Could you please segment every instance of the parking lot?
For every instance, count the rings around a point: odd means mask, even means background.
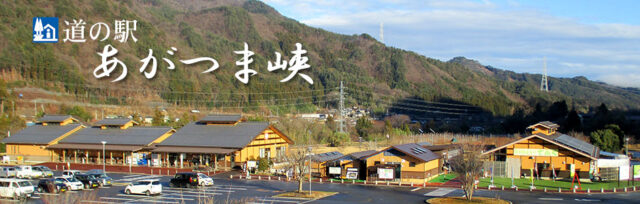
[[[214,176],[215,185],[206,187],[186,189],[169,187],[169,182],[172,176],[125,174],[112,173],[108,175],[113,178],[113,186],[79,191],[72,191],[62,194],[36,193],[33,198],[23,201],[0,199],[0,203],[151,203],[278,203],[283,204],[306,203],[424,203],[425,199],[436,197],[451,196],[460,197],[464,194],[460,189],[438,188],[425,188],[382,186],[369,186],[333,183],[312,183],[312,190],[339,192],[336,195],[317,200],[307,200],[280,198],[272,197],[278,194],[297,189],[297,182],[255,180],[249,180],[229,179],[228,175],[222,175]],[[478,190],[475,195],[485,197],[499,197],[517,203],[548,203],[549,199],[560,200],[564,203],[602,202],[609,203],[630,203],[640,198],[640,193],[606,194],[558,194],[523,191],[519,192],[507,191],[494,191]],[[128,195],[124,193],[124,187],[130,183],[143,179],[159,179],[163,187],[163,194],[154,196],[136,195]],[[304,189],[308,190],[308,183],[304,183]],[[34,179],[32,183],[36,184],[38,180]],[[60,176],[60,171],[55,173]]]
[[[287,199],[283,198],[274,198],[273,196],[284,191],[278,190],[270,190],[250,185],[239,185],[232,180],[227,180],[219,178],[214,178],[216,185],[196,188],[175,188],[169,187],[169,182],[172,176],[147,175],[131,174],[122,174],[110,173],[109,176],[113,178],[113,185],[94,189],[86,189],[79,191],[69,191],[65,193],[58,194],[46,193],[35,193],[35,196],[25,201],[14,200],[2,198],[0,202],[43,203],[229,203],[305,203],[312,200]],[[124,193],[125,186],[133,182],[144,179],[159,179],[163,187],[161,195],[148,196],[142,195],[129,195]],[[39,179],[32,179],[31,182],[36,186]],[[55,172],[55,176],[59,176],[62,172]]]

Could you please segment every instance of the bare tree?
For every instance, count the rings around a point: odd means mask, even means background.
[[[475,181],[482,175],[483,161],[484,157],[482,153],[484,145],[480,144],[462,144],[460,147],[460,154],[454,157],[450,160],[450,164],[453,172],[457,174],[458,178],[461,182],[464,193],[467,200],[471,200],[474,192],[474,187]]]
[[[303,188],[303,183],[305,179],[305,172],[310,171],[308,162],[310,153],[307,148],[299,148],[295,149],[289,150],[288,154],[283,157],[283,160],[286,164],[286,169],[293,170],[293,176],[298,182],[298,192],[303,193],[302,186]]]

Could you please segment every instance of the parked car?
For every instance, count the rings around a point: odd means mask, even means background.
[[[198,182],[198,175],[195,173],[186,172],[188,173],[177,173],[170,181],[170,186],[173,187],[187,187],[185,188],[197,187],[199,183]]]
[[[43,179],[39,181],[37,188],[37,192],[42,193],[44,192],[49,193],[63,193],[67,191],[68,191],[68,186],[61,181],[51,178],[49,179]]]
[[[35,172],[39,172],[43,175],[39,177],[45,178],[49,178],[53,177],[54,174],[52,170],[45,166],[33,166],[32,169]]]
[[[94,176],[98,181],[100,184],[100,186],[112,186],[113,179],[107,175],[106,174],[102,174],[98,173],[99,174],[88,174]]]
[[[68,188],[68,190],[82,190],[84,186],[84,184],[80,181],[73,177],[67,177],[61,176],[63,177],[56,177],[55,180],[65,184]]]
[[[162,193],[162,186],[159,181],[160,180],[154,179],[149,179],[147,180],[140,180],[130,184],[126,186],[124,190],[125,194],[143,194],[148,196],[153,195],[157,195]]]
[[[198,177],[198,184],[201,186],[210,186],[214,185],[213,179],[206,175],[202,173],[197,173]]]
[[[113,181],[113,179],[106,174],[106,173],[101,170],[97,169],[92,169],[87,172],[87,174],[90,174],[94,176],[100,182],[101,186],[111,186]]]
[[[3,197],[15,199],[23,199],[32,197],[34,192],[34,187],[28,180],[18,179],[0,179],[0,197]]]
[[[8,178],[11,177],[16,177],[16,171],[14,167],[4,167],[0,168],[0,177]]]
[[[72,177],[76,174],[80,174],[82,172],[78,170],[65,170],[62,172],[62,176],[65,177]]]
[[[16,166],[14,167],[16,172],[16,177],[21,178],[30,178],[28,179],[35,178],[39,178],[42,174],[38,172],[34,172],[31,166],[21,165],[23,166]]]
[[[84,189],[96,188],[100,187],[100,183],[99,182],[94,176],[87,174],[75,174],[74,177],[78,180],[82,182],[84,186]]]

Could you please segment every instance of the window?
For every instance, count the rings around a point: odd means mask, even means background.
[[[380,165],[381,164],[380,161],[376,161],[375,160],[374,165]]]
[[[411,167],[415,167],[416,165],[416,163],[414,162],[410,162],[409,165]]]
[[[260,148],[259,156],[260,158],[264,158],[265,156],[265,149],[264,148]]]

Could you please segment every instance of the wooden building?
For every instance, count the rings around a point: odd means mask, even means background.
[[[139,127],[135,121],[127,118],[116,118],[114,119],[106,119],[96,122],[94,126],[80,130],[61,140],[56,144],[48,146],[47,149],[53,150],[60,157],[55,160],[62,162],[85,163],[102,163],[103,156],[106,160],[107,164],[129,164],[130,161],[134,165],[151,165],[149,161],[153,162],[155,160],[150,155],[149,151],[154,145],[163,141],[172,135],[176,131],[170,127]],[[102,155],[104,147],[105,155]],[[103,147],[102,141],[106,142]]]
[[[275,159],[283,156],[288,150],[289,145],[294,143],[288,137],[267,122],[250,122],[244,121],[240,115],[209,115],[196,122],[189,123],[179,130],[172,136],[160,143],[156,144],[154,149],[150,152],[161,154],[161,156],[170,166],[183,167],[186,165],[200,165],[224,167],[228,167],[241,166],[248,161],[255,161],[259,158],[265,157]]]
[[[377,152],[378,151],[372,150],[363,151],[352,153],[327,162],[328,174],[327,176],[334,178],[349,179],[355,179],[366,180],[366,166],[364,158]],[[332,167],[340,168],[340,172],[330,172]]]
[[[436,176],[440,173],[439,163],[441,157],[415,143],[410,143],[406,144],[392,146],[371,155],[362,158],[365,162],[367,169],[367,180],[384,180],[419,183],[423,183]]]
[[[50,161],[59,156],[56,153],[46,149],[47,146],[56,144],[61,140],[85,127],[77,122],[79,121],[70,115],[45,115],[37,121],[35,125],[26,128],[2,140],[2,142],[6,144],[6,151],[12,161],[20,158],[24,161],[37,161],[39,162]]]
[[[507,162],[506,173],[510,175],[512,171],[515,177],[526,176],[530,176],[532,168],[534,171],[534,176],[538,177],[560,177],[571,178],[571,172],[576,172],[580,179],[588,179],[594,171],[596,167],[596,163],[600,151],[597,147],[568,135],[562,134],[557,132],[558,125],[546,121],[530,126],[531,135],[485,152],[482,154],[491,154],[490,160],[495,161],[502,161]]]

